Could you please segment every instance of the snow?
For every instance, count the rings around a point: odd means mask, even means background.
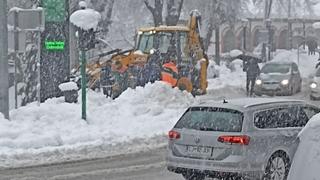
[[[302,77],[304,78],[308,78],[313,74],[315,70],[315,66],[317,62],[318,56],[319,55],[310,55],[310,56],[306,53],[304,51],[300,52],[298,61],[298,54],[297,50],[287,51],[289,50],[277,50],[275,53],[274,58],[271,60],[278,63],[282,63],[281,62],[285,63],[289,62],[293,62],[297,63],[298,66]]]
[[[97,156],[110,155],[111,151],[115,153],[124,152],[124,153],[136,150],[140,148],[152,148],[165,144],[165,138],[166,134],[174,125],[185,110],[190,105],[197,104],[203,99],[211,99],[215,100],[224,97],[231,98],[244,96],[244,92],[246,79],[246,74],[242,70],[242,65],[240,60],[236,60],[230,64],[233,66],[232,71],[228,68],[226,62],[222,61],[220,66],[215,65],[211,59],[208,74],[208,91],[206,96],[200,96],[195,98],[187,92],[182,92],[174,87],[174,89],[161,82],[157,82],[153,84],[148,84],[144,87],[138,87],[134,90],[129,88],[117,100],[106,99],[102,93],[89,91],[87,102],[88,121],[81,120],[81,96],[79,96],[79,103],[65,103],[63,97],[50,99],[38,106],[36,102],[20,108],[10,111],[10,121],[4,119],[2,115],[0,118],[0,167],[10,167],[20,165],[26,165],[87,158],[93,158]],[[299,66],[302,74],[305,76],[313,71],[317,56],[309,56],[301,53]],[[275,60],[291,59],[297,61],[297,53],[294,51],[277,51],[275,55]],[[212,78],[214,73],[219,73],[219,78]]]
[[[237,49],[230,51],[230,56],[232,57],[236,57],[242,54],[243,54],[243,52]]]
[[[312,26],[314,29],[320,29],[320,22],[315,22],[317,23],[313,23]]]
[[[289,174],[288,179],[293,180],[314,180],[319,179],[320,175],[319,169],[320,165],[320,114],[317,114],[311,119],[299,134],[300,143],[294,157]]]
[[[70,17],[70,22],[76,26],[84,30],[95,29],[97,28],[98,24],[101,19],[101,17],[100,13],[92,9],[82,9],[74,12]]]
[[[65,91],[78,90],[79,89],[76,83],[74,82],[65,82],[67,83],[63,83],[58,86],[61,91]]]
[[[133,142],[137,139],[150,139],[157,136],[164,136],[170,130],[187,107],[196,102],[195,98],[190,94],[170,87],[161,82],[157,82],[153,84],[147,84],[145,88],[139,87],[134,90],[130,88],[126,91],[116,100],[107,99],[100,93],[93,92],[89,91],[88,98],[88,122],[81,119],[81,103],[75,104],[65,103],[63,98],[58,98],[50,99],[38,106],[36,102],[10,112],[10,122],[0,117],[0,166],[10,166],[13,162],[28,159],[33,159],[42,153],[52,154],[81,149],[94,146],[98,144],[105,147],[111,147],[120,143]],[[71,156],[72,152],[70,155],[66,154],[60,156]],[[86,153],[81,156],[86,157]]]

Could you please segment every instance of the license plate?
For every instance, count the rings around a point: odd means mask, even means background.
[[[187,146],[187,152],[189,155],[200,156],[211,156],[212,150],[212,148],[211,147],[197,146]]]
[[[273,90],[277,89],[277,85],[266,85],[265,84],[264,89],[269,90]]]

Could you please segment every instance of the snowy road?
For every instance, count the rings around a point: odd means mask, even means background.
[[[168,172],[165,168],[165,147],[146,152],[135,154],[124,155],[101,159],[69,163],[27,168],[4,170],[0,170],[0,179],[3,180],[53,180],[103,180],[153,180],[176,180],[183,179],[179,176]]]

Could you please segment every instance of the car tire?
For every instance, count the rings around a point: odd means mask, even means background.
[[[290,165],[290,161],[286,153],[280,151],[275,153],[270,157],[270,158],[267,164],[264,175],[263,180],[275,180],[273,179],[280,180],[287,180],[288,172],[289,174]]]
[[[189,172],[185,174],[182,174],[185,179],[186,180],[204,180],[205,179],[205,175],[203,174],[191,172]]]

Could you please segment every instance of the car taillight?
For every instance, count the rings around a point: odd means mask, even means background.
[[[222,143],[228,143],[235,144],[248,145],[250,140],[250,137],[245,135],[240,135],[238,136],[222,136],[218,137],[218,141]]]
[[[179,132],[178,132],[171,130],[171,132],[170,130],[168,134],[169,138],[170,139],[179,139],[181,137]]]

